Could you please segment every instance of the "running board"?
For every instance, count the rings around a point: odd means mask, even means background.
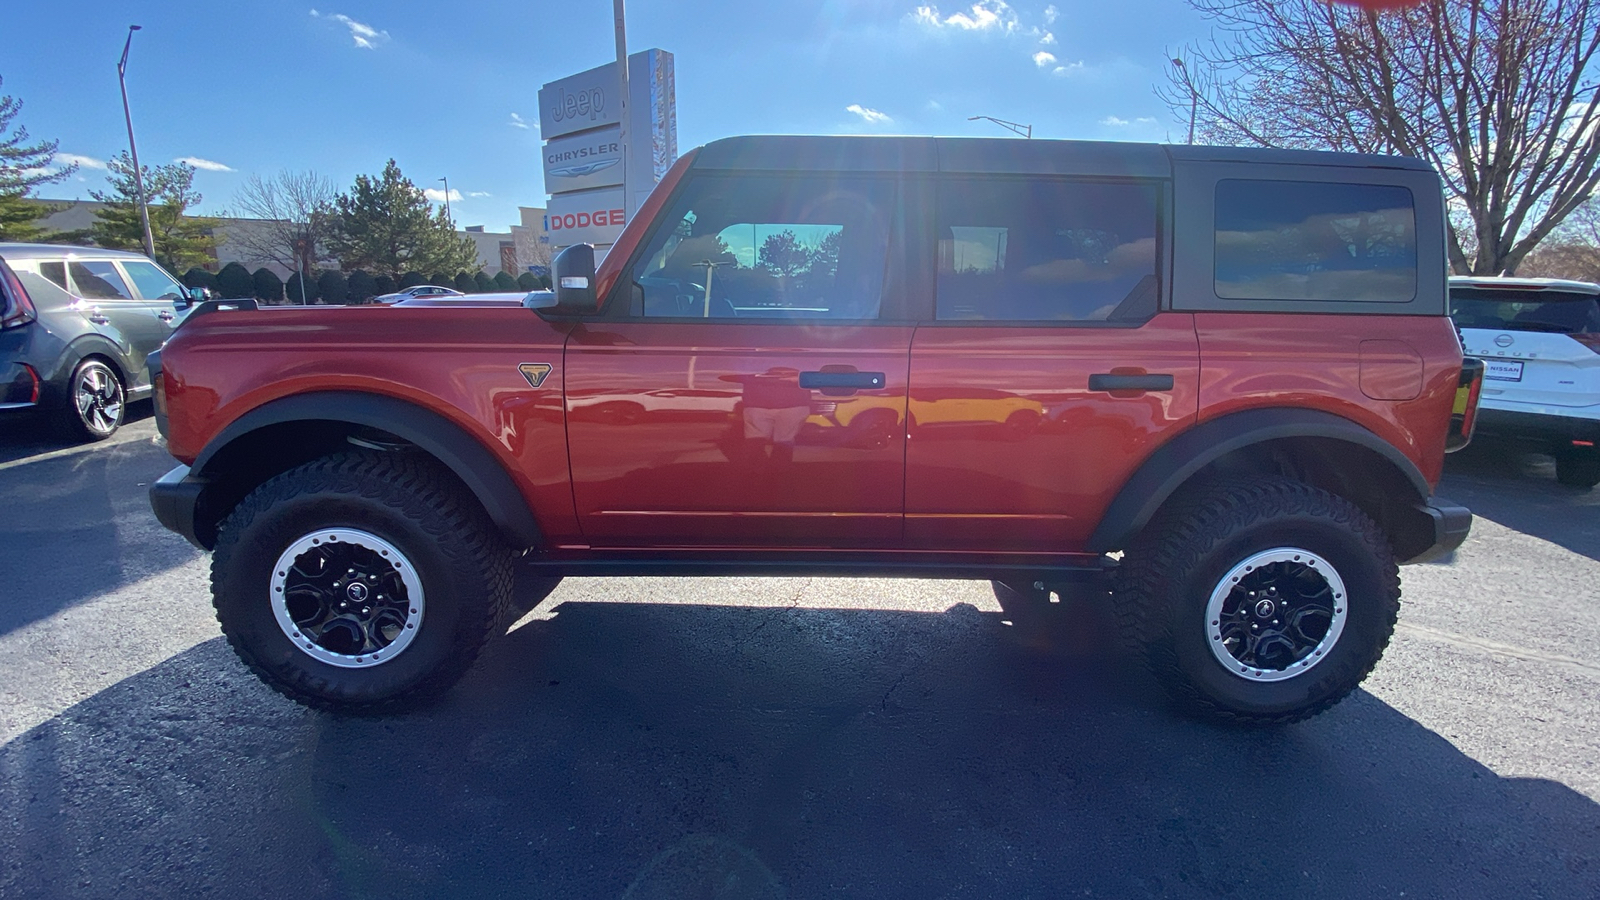
[[[940,578],[1042,582],[1050,584],[1101,580],[1116,563],[1108,557],[1088,557],[1085,564],[1002,563],[977,560],[939,561],[908,561],[903,558],[859,560],[636,558],[584,559],[552,559],[527,556],[520,566],[540,576],[605,577],[667,576],[672,577],[737,576],[766,577]]]

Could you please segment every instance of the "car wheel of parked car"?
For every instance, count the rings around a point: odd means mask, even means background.
[[[123,423],[125,412],[125,391],[121,380],[114,370],[100,359],[90,358],[78,363],[68,383],[68,392],[59,418],[63,429],[70,438],[89,441],[98,441],[110,437]]]
[[[1564,485],[1585,488],[1592,488],[1600,483],[1600,449],[1592,447],[1566,447],[1555,453],[1557,481]]]
[[[240,658],[273,688],[306,706],[334,710],[383,710],[412,705],[446,691],[467,670],[502,619],[512,586],[512,555],[476,501],[445,471],[429,460],[404,452],[379,453],[361,451],[324,457],[272,478],[248,495],[222,522],[212,564],[212,591],[221,628]]]
[[[1256,724],[1279,724],[1301,720],[1326,710],[1352,691],[1374,667],[1391,637],[1399,608],[1400,585],[1396,560],[1384,534],[1362,510],[1343,498],[1287,478],[1264,477],[1214,482],[1169,501],[1127,551],[1116,573],[1114,599],[1121,627],[1128,631],[1159,680],[1181,707],[1210,718]]]

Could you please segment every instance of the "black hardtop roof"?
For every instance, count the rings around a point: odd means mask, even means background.
[[[693,165],[695,169],[725,170],[953,172],[991,174],[1044,174],[1170,178],[1173,162],[1234,162],[1261,165],[1313,165],[1433,171],[1426,162],[1408,157],[1333,152],[1121,142],[1000,138],[760,135],[723,138],[701,147]]]

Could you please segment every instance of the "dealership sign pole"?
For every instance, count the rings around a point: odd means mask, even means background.
[[[628,106],[629,84],[628,59],[626,44],[624,0],[613,0],[616,53],[616,67],[620,83],[618,98],[618,136],[621,154],[623,209],[625,219],[631,217],[634,208],[628,193],[629,138]]]

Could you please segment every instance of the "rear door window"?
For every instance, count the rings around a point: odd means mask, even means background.
[[[1405,187],[1390,185],[1227,179],[1217,182],[1215,201],[1215,294],[1222,299],[1253,300],[1407,302],[1416,297],[1417,277],[1416,218],[1412,193]]]
[[[652,317],[771,320],[819,319],[874,320],[880,311],[894,184],[891,180],[846,176],[736,176],[702,175],[690,181],[631,272],[635,288],[634,314]]]
[[[1450,314],[1459,327],[1500,330],[1558,333],[1600,333],[1600,304],[1594,294],[1553,291],[1527,291],[1453,288],[1450,295]]]
[[[73,261],[68,264],[72,280],[75,285],[78,296],[93,300],[130,300],[134,298],[113,263],[109,261]]]
[[[43,277],[65,290],[68,286],[66,272],[66,264],[61,261],[41,261],[39,265],[39,272]]]
[[[1079,182],[1051,179],[1002,179],[973,177],[944,179],[938,191],[937,319],[1063,322],[1102,322],[1135,308],[1146,316],[1157,309],[1158,195],[1155,185]]]

